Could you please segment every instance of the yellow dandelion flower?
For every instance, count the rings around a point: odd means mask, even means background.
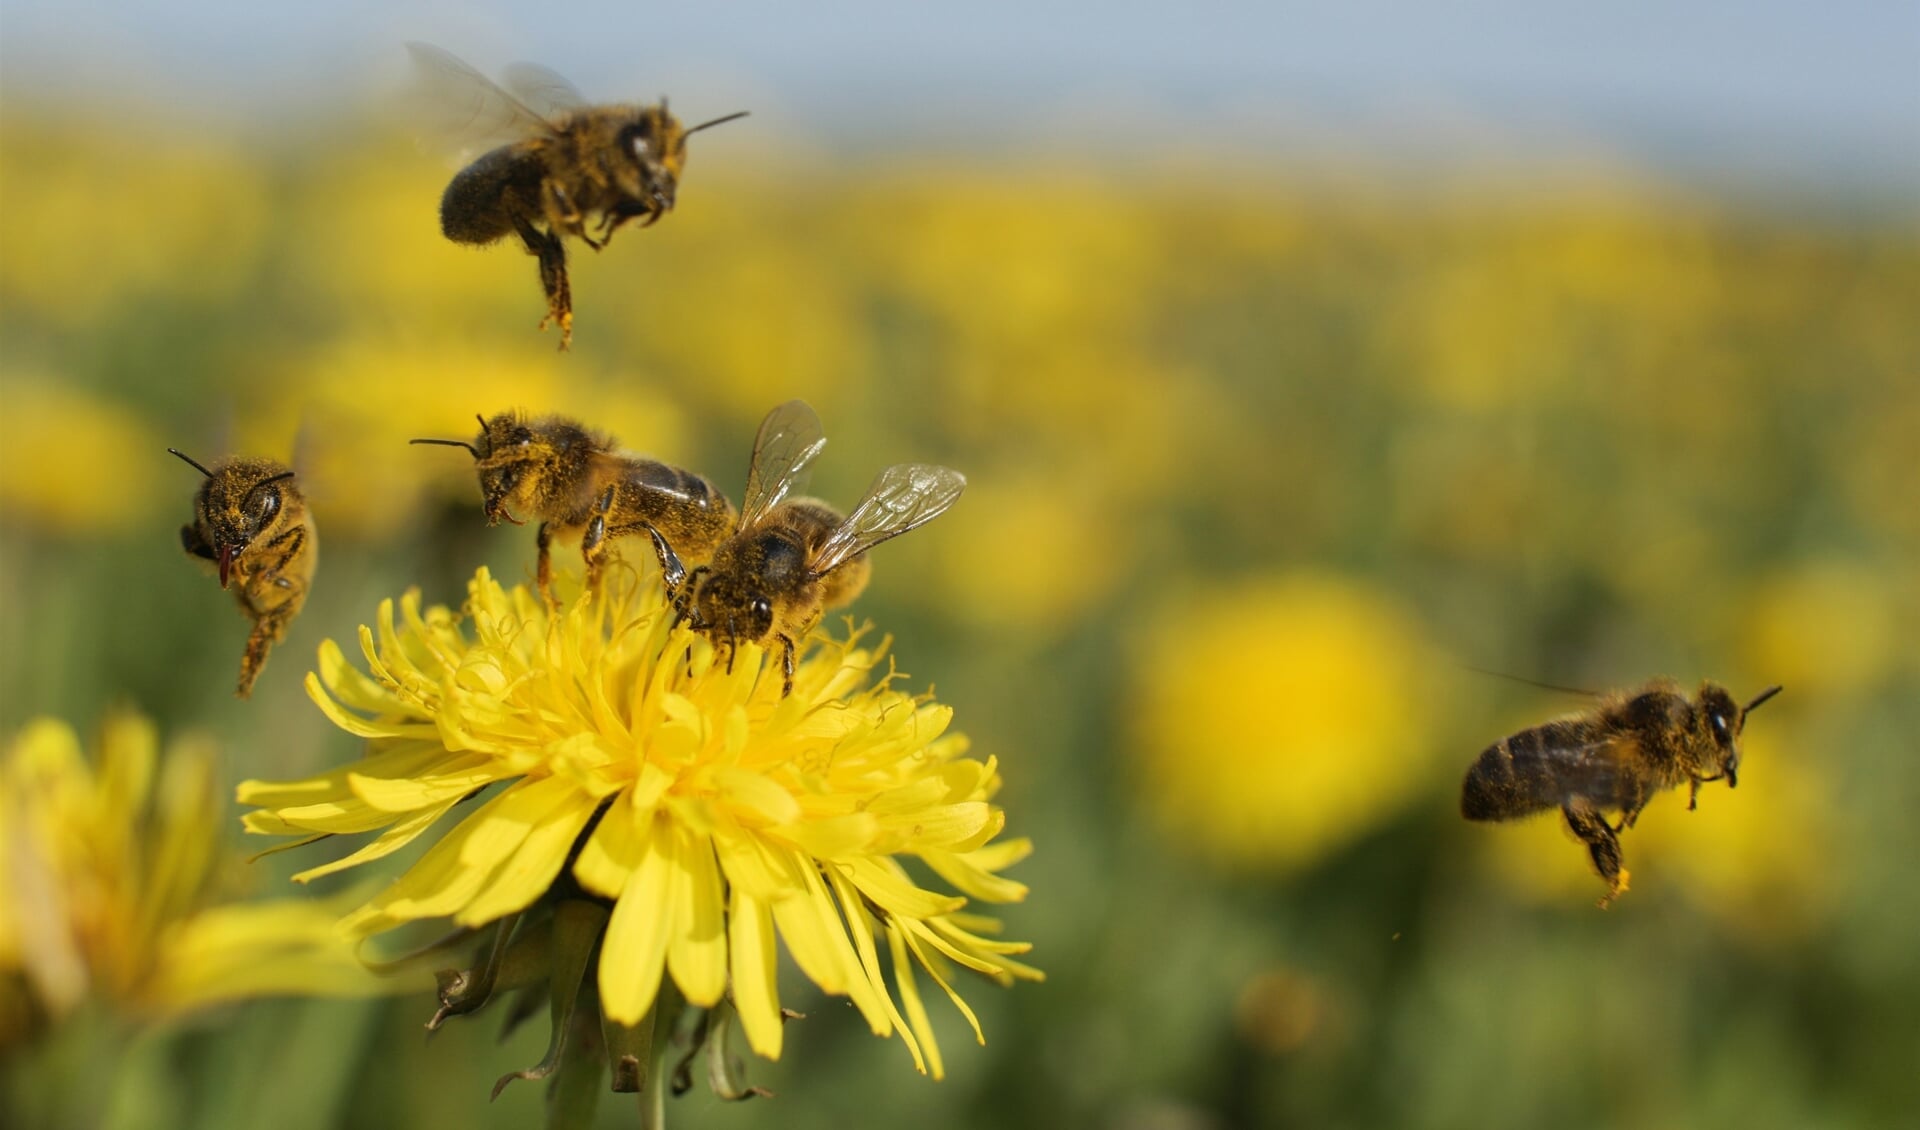
[[[1301,573],[1223,586],[1171,609],[1145,639],[1132,728],[1142,791],[1165,830],[1191,850],[1227,864],[1288,872],[1304,869],[1388,819],[1421,790],[1435,766],[1418,704],[1439,669],[1415,623],[1389,600],[1363,585],[1334,576]]]
[[[514,952],[547,952],[556,1008],[597,992],[618,1090],[643,1089],[619,1072],[622,1041],[638,1046],[683,1002],[739,1024],[755,1052],[774,1059],[783,1046],[774,939],[824,992],[849,997],[877,1036],[899,1032],[920,1071],[941,1075],[943,1066],[916,982],[916,967],[930,975],[980,1034],[974,1015],[952,986],[952,964],[1005,983],[1041,975],[1013,958],[1029,946],[991,938],[999,923],[963,911],[969,899],[1019,901],[1026,887],[998,873],[1029,853],[1028,840],[1002,840],[996,761],[968,758],[965,738],[947,732],[951,708],[897,689],[884,642],[819,639],[797,667],[791,696],[761,650],[746,644],[732,664],[675,618],[658,576],[616,569],[600,592],[551,610],[527,586],[503,587],[482,568],[471,581],[464,613],[422,607],[417,591],[381,604],[377,625],[360,631],[368,674],[351,667],[335,643],[324,643],[308,693],[335,724],[370,741],[366,757],[308,781],[242,783],[249,830],[278,836],[380,832],[356,852],[296,876],[303,881],[389,855],[461,809],[427,852],[383,892],[341,921],[344,935],[362,940],[420,919],[445,919],[470,930],[496,923],[492,950],[508,957],[442,980],[443,1015],[485,1003],[475,984],[514,981]],[[925,888],[901,862],[911,856],[961,894]],[[591,943],[600,945],[595,977],[585,977]],[[882,949],[889,958],[897,1003],[883,971]]]
[[[331,929],[338,910],[308,899],[220,905],[222,806],[213,753],[204,743],[177,740],[162,759],[154,725],[134,714],[118,714],[106,722],[95,762],[90,765],[71,726],[48,717],[32,721],[16,736],[0,763],[0,1046],[5,1046],[95,999],[136,1020],[166,1020],[220,1002],[266,995],[348,995],[389,991],[384,983],[367,973]]]

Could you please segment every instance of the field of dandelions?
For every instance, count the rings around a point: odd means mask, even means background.
[[[890,640],[902,691],[935,691],[977,759],[994,758],[1024,901],[991,907],[1045,983],[957,982],[986,1040],[923,979],[943,1081],[780,955],[785,1048],[748,1072],[776,1097],[726,1105],[700,1086],[668,1107],[678,1126],[1567,1126],[1884,1126],[1920,1106],[1920,887],[1913,882],[1920,769],[1920,224],[1884,201],[1725,199],[1611,162],[1407,178],[1360,166],[1128,165],[1014,154],[987,167],[958,151],[847,158],[771,146],[753,121],[701,139],[672,217],[574,260],[575,351],[556,354],[526,255],[446,244],[433,219],[446,168],[396,137],[350,128],[282,149],[101,117],[10,114],[0,135],[0,786],[0,864],[48,824],[106,880],[57,900],[0,867],[0,1125],[49,1127],[520,1127],[540,1119],[542,1085],[491,1086],[543,1054],[543,1022],[498,1043],[496,1014],[422,1032],[435,1007],[430,969],[396,985],[335,959],[332,925],[420,855],[417,850],[297,886],[288,877],[346,853],[323,843],[247,863],[237,782],[304,779],[362,756],[302,687],[326,639],[360,663],[356,632],[404,590],[458,609],[479,566],[511,586],[531,577],[532,532],[484,526],[469,462],[408,438],[469,435],[476,411],[566,411],[739,494],[755,424],[775,402],[805,397],[826,421],[814,492],[847,505],[881,465],[922,459],[963,469],[970,487],[950,515],[876,552],[874,585],[852,612]],[[1459,776],[1484,744],[1580,702],[1471,669],[1600,689],[1663,674],[1787,692],[1748,728],[1740,789],[1660,797],[1625,840],[1633,891],[1604,913],[1583,854],[1552,821],[1471,827],[1456,815]],[[177,544],[196,480],[165,449],[297,457],[323,545],[313,597],[247,703],[230,694],[246,622]],[[195,896],[267,901],[283,964],[230,961],[231,921],[154,928]],[[107,905],[46,1000],[48,940],[88,898]],[[55,805],[30,778],[92,763],[101,779]],[[605,1096],[598,1126],[633,1126],[632,1103]],[[330,996],[232,1001],[298,987]]]

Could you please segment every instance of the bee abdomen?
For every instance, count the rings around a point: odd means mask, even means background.
[[[629,481],[645,488],[671,496],[678,504],[691,506],[701,510],[711,510],[731,514],[731,504],[722,492],[707,479],[695,473],[657,461],[636,459],[629,464]]]
[[[538,200],[544,167],[536,155],[525,152],[517,144],[492,149],[458,172],[447,186],[441,202],[441,220],[444,235],[452,241],[473,244],[488,244],[516,232],[515,215],[533,208]]]
[[[1556,722],[1518,732],[1485,749],[1472,765],[1464,781],[1461,802],[1462,815],[1468,820],[1481,821],[1511,819],[1560,805],[1565,790],[1557,776],[1558,751],[1580,744],[1574,723]]]

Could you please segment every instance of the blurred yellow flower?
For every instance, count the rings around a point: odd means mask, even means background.
[[[716,230],[705,240],[665,230],[640,236],[645,246],[610,247],[603,262],[585,261],[577,271],[577,291],[602,308],[608,334],[624,342],[621,355],[647,358],[647,369],[704,402],[743,420],[755,419],[769,405],[803,390],[814,401],[828,401],[869,367],[858,297],[847,284],[845,272],[823,271],[819,253],[774,230],[745,240],[737,230]]]
[[[554,350],[554,338],[535,332],[544,309],[536,269],[515,238],[489,248],[462,246],[442,237],[437,205],[458,164],[424,154],[410,143],[388,135],[366,147],[333,157],[300,179],[291,207],[299,219],[287,228],[294,271],[327,303],[382,325],[411,325],[424,319],[439,326],[481,327],[503,318],[522,317],[508,328]]]
[[[1387,599],[1357,582],[1304,572],[1222,586],[1169,608],[1146,640],[1138,673],[1133,735],[1143,797],[1172,837],[1224,862],[1286,871],[1301,868],[1363,835],[1424,787],[1433,759],[1418,705],[1437,670],[1417,626]]]
[[[1143,324],[1151,303],[1153,270],[1161,250],[1148,202],[1132,192],[1127,182],[1079,170],[1028,168],[1011,178],[1002,170],[939,161],[879,171],[851,191],[844,206],[858,221],[847,231],[861,261],[890,287],[920,302],[962,340],[1005,348],[1058,340],[1085,340]]]
[[[220,1002],[267,995],[350,995],[388,991],[332,932],[337,910],[309,899],[218,905],[225,820],[213,753],[200,742],[175,741],[161,758],[153,724],[135,714],[112,715],[104,726],[95,763],[90,766],[71,727],[57,720],[37,718],[16,735],[0,764],[0,1047],[94,999],[137,1019],[166,1020]]]
[[[8,372],[0,375],[0,409],[4,410],[8,435],[6,458],[0,460],[0,517],[41,526],[63,536],[102,537],[122,532],[147,520],[164,480],[155,472],[155,454],[164,459],[164,443],[127,407],[48,376]],[[194,488],[183,478],[177,491],[183,510]]]
[[[268,216],[265,171],[238,153],[205,140],[157,130],[143,122],[141,131],[11,127],[0,131],[0,170],[32,170],[32,175],[7,175],[5,208],[0,209],[0,300],[32,310],[36,317],[62,326],[86,326],[129,297],[162,291],[170,297],[223,298],[238,289],[251,274]],[[128,175],[137,164],[137,182]]]
[[[1758,585],[1746,604],[1747,666],[1770,680],[1818,699],[1869,691],[1879,680],[1891,674],[1902,630],[1892,587],[1881,574],[1863,564],[1835,560],[1810,564],[1771,576]]]
[[[552,611],[526,587],[504,588],[483,569],[473,577],[464,614],[421,606],[417,592],[381,605],[377,626],[360,630],[368,675],[363,675],[328,641],[308,690],[336,725],[371,740],[366,757],[309,781],[242,783],[248,830],[277,836],[385,831],[356,852],[295,877],[305,880],[382,857],[414,840],[481,788],[506,785],[454,824],[399,880],[340,924],[345,935],[360,940],[420,919],[451,918],[458,927],[509,921],[570,881],[612,904],[593,984],[607,1021],[637,1027],[672,986],[697,1008],[735,1007],[753,1049],[777,1058],[783,1043],[773,941],[780,936],[802,971],[827,993],[848,996],[877,1035],[899,1032],[921,1071],[943,1071],[913,970],[923,968],[973,1023],[972,1013],[950,986],[950,961],[1005,983],[1040,975],[1011,957],[1029,946],[991,939],[998,922],[962,912],[968,898],[923,889],[898,860],[912,856],[967,896],[997,903],[1023,899],[1026,887],[996,874],[1029,853],[1027,840],[992,842],[1003,826],[995,761],[968,758],[966,739],[946,732],[950,708],[894,689],[883,645],[821,639],[799,665],[789,698],[757,647],[744,646],[730,670],[704,638],[677,625],[658,576],[617,569],[601,592]],[[900,1007],[888,991],[875,936],[887,945]]]

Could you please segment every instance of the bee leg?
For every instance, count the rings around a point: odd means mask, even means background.
[[[1687,810],[1691,812],[1697,810],[1697,800],[1703,781],[1697,776],[1690,778],[1690,792]]]
[[[640,523],[651,539],[660,566],[662,580],[670,596],[675,598],[677,608],[679,590],[686,579],[686,569],[664,536],[650,523]]]
[[[558,233],[550,230],[544,234],[524,219],[516,218],[517,229],[529,252],[537,256],[542,284],[550,309],[538,328],[544,331],[549,324],[558,324],[561,333],[560,350],[568,350],[571,342],[572,312],[570,286],[565,261],[565,250]]]
[[[689,572],[680,586],[671,593],[676,613],[676,626],[683,621],[688,622],[696,631],[705,628],[705,623],[698,615],[693,603],[697,588],[698,579],[710,571],[708,566],[703,565],[697,567]]]
[[[782,698],[791,696],[794,682],[796,648],[793,640],[782,632],[777,637],[783,649],[782,661],[783,681]]]
[[[604,213],[599,232],[602,247],[609,243],[613,234],[621,227],[638,216],[657,216],[657,212],[644,208],[636,209],[630,206],[622,206]]]
[[[283,574],[286,567],[298,557],[306,545],[307,533],[304,526],[294,526],[262,546],[261,554],[274,554],[269,565],[255,572],[243,582],[243,592],[249,608],[260,614],[290,609],[285,615],[288,622],[305,599],[306,585],[304,581]]]
[[[1613,899],[1628,889],[1629,874],[1623,867],[1623,855],[1615,830],[1596,812],[1586,805],[1562,805],[1562,812],[1572,832],[1587,845],[1590,857],[1599,875],[1609,886],[1608,892],[1598,903],[1603,908],[1607,907]]]
[[[602,493],[596,503],[593,516],[588,522],[581,544],[582,553],[586,566],[586,583],[589,591],[597,591],[604,568],[611,540],[621,535],[618,527],[609,528],[607,518],[612,508],[618,484],[610,484]]]
[[[550,609],[557,607],[558,603],[551,591],[552,570],[551,559],[551,550],[552,534],[549,523],[543,521],[537,529],[536,540],[537,553],[536,566],[536,580],[539,591]]]
[[[561,185],[554,181],[548,180],[543,183],[542,203],[549,222],[549,229],[554,232],[575,235],[597,251],[602,245],[587,235],[584,226],[585,215],[574,203]]]
[[[210,561],[217,560],[217,556],[213,548],[193,525],[182,525],[180,535],[183,548],[189,555],[202,558]]]

